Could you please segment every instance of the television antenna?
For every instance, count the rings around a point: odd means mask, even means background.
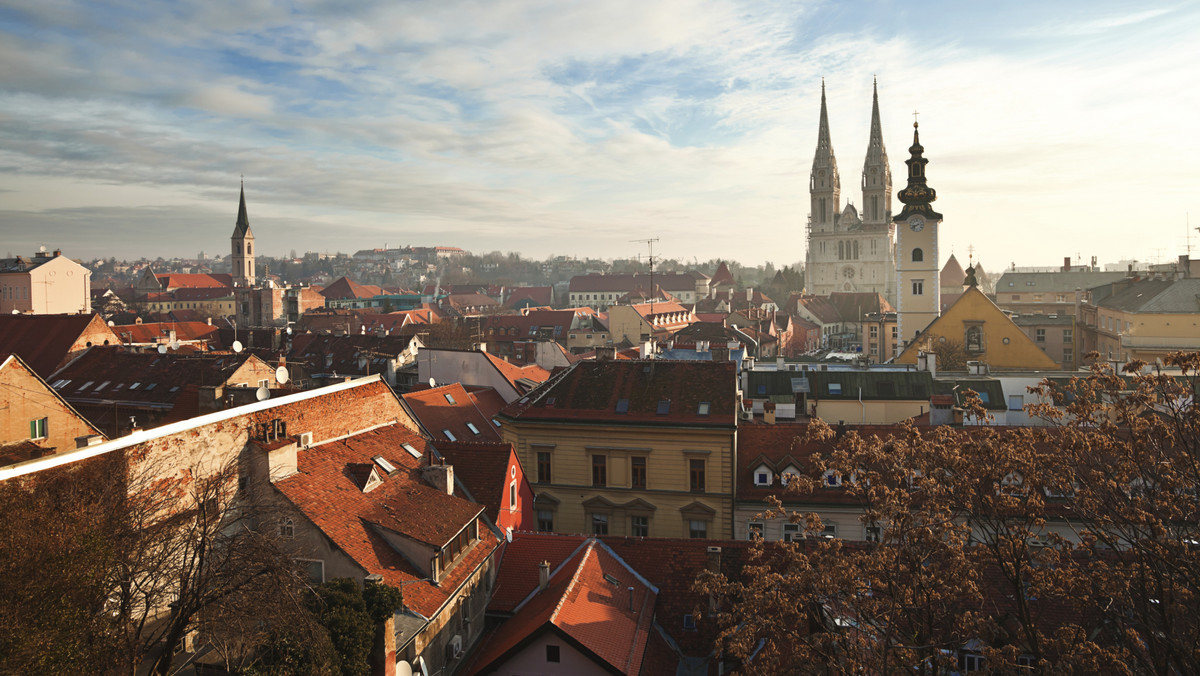
[[[650,284],[649,294],[650,296],[650,314],[654,315],[654,300],[656,296],[654,282],[654,265],[656,258],[654,255],[654,244],[659,241],[659,237],[630,240],[631,242],[640,243],[645,243],[648,247],[648,255],[647,259],[649,264]]]

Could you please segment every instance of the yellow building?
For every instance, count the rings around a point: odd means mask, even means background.
[[[1150,362],[1171,352],[1200,350],[1200,279],[1145,279],[1138,281],[1114,286],[1114,293],[1096,301],[1094,327],[1090,327],[1096,336],[1095,346],[1101,356],[1124,360],[1139,359]],[[1094,294],[1102,289],[1093,289]]]
[[[916,364],[918,352],[932,350],[938,342],[957,342],[965,349],[967,359],[987,363],[991,368],[1008,369],[1056,370],[1060,368],[1058,362],[1051,358],[1008,316],[979,290],[975,282],[973,268],[968,268],[967,287],[961,297],[914,340],[896,359],[896,363]]]
[[[534,393],[516,402],[499,415],[502,438],[515,446],[534,489],[538,530],[548,531],[675,538],[729,538],[732,534],[733,461],[737,421],[736,368],[734,362],[622,361],[581,361]]]

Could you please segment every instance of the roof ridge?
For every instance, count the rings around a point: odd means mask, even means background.
[[[549,622],[556,624],[558,615],[564,604],[579,581],[580,574],[589,558],[595,550],[595,545],[598,540],[593,536],[586,542],[587,546],[576,567],[566,588],[556,603],[555,607],[549,618]]]
[[[562,570],[564,566],[576,556],[584,547],[588,545],[588,541],[595,538],[590,538],[585,539],[566,557],[559,564],[549,575],[551,580]],[[514,615],[518,612],[532,599],[541,591],[540,587],[535,587],[522,601],[512,608],[511,614]],[[524,531],[530,533],[541,534],[541,531]],[[569,535],[561,534],[567,537],[571,537]],[[552,535],[560,535],[557,532]]]

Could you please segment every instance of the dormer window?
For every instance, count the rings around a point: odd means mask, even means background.
[[[825,486],[832,488],[841,488],[843,481],[843,479],[840,473],[836,470],[830,469],[825,472],[823,477]]]

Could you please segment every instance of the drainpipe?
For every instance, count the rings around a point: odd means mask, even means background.
[[[865,405],[862,398],[862,390],[861,385],[858,389],[858,400],[860,404],[862,411],[862,423],[865,424]]]

